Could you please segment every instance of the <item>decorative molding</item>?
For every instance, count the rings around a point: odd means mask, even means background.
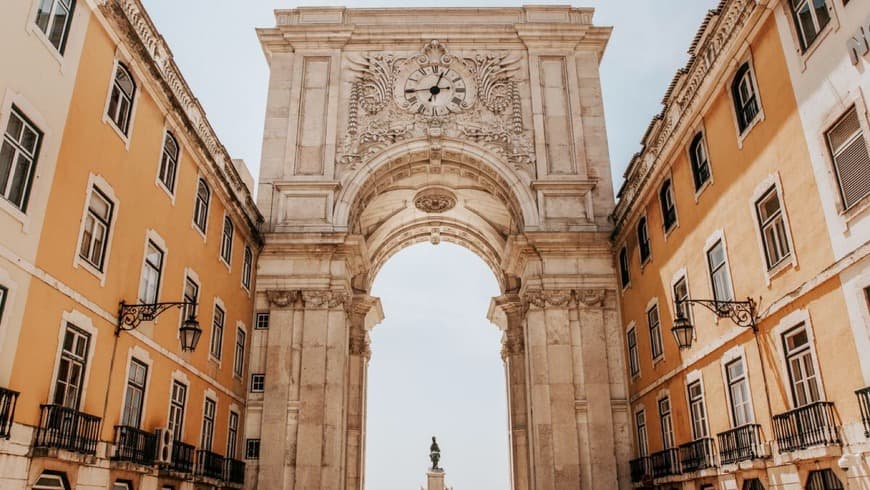
[[[349,295],[343,291],[325,290],[302,290],[301,295],[305,309],[332,309],[341,307],[346,309],[350,306]]]
[[[414,199],[414,204],[417,209],[427,213],[442,213],[454,208],[457,202],[455,194],[450,190],[438,187],[427,188],[417,193]]]
[[[299,298],[299,291],[293,290],[267,290],[266,293],[270,305],[280,308],[285,308],[295,303]]]
[[[604,289],[584,289],[580,290],[574,290],[581,306],[592,307],[599,307],[604,305],[607,291]]]
[[[532,308],[541,309],[549,307],[563,307],[575,305],[582,308],[587,307],[603,307],[607,294],[607,290],[602,288],[588,288],[586,289],[544,290],[539,290],[527,291],[522,297],[527,309]]]

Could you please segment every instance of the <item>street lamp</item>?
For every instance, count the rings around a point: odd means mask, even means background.
[[[690,306],[694,304],[699,304],[705,307],[721,318],[729,318],[738,326],[746,328],[752,328],[754,332],[758,333],[756,303],[751,297],[744,301],[727,301],[692,299],[684,299],[675,302],[677,316],[671,330],[681,351],[690,348],[694,338],[694,325],[684,314],[683,304]]]
[[[136,329],[144,321],[152,321],[165,311],[173,307],[186,308],[190,313],[179,328],[182,351],[194,351],[201,335],[202,331],[195,316],[196,302],[169,302],[145,304],[135,304],[129,305],[122,301],[119,308],[118,326],[114,335],[119,336],[121,331],[130,331]]]

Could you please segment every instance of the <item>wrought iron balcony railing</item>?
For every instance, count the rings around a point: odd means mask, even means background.
[[[703,438],[680,446],[680,456],[682,472],[691,472],[716,467],[716,459],[715,455],[714,442],[712,438]]]
[[[732,464],[744,461],[761,458],[765,456],[764,443],[761,430],[761,426],[757,424],[746,424],[722,433],[718,434],[718,443],[719,455],[721,464]]]
[[[224,457],[210,451],[202,450],[196,450],[196,460],[195,475],[221,480],[223,479],[224,469]]]
[[[639,483],[648,478],[652,478],[652,469],[650,459],[647,455],[630,461],[630,467],[631,479],[633,483]]]
[[[35,447],[42,448],[57,448],[92,455],[96,453],[96,449],[99,438],[100,418],[96,416],[58,405],[50,404],[41,406],[41,412],[40,423],[36,434]]]
[[[682,474],[680,463],[680,453],[679,448],[670,448],[651,455],[652,474],[654,478],[658,478]]]
[[[245,476],[245,463],[236,459],[226,458],[224,461],[224,474],[222,479],[227,482],[235,484],[244,484]]]
[[[870,438],[870,386],[856,391],[856,395],[859,401],[859,405],[865,430],[865,437]]]
[[[114,447],[114,454],[111,458],[116,461],[126,461],[146,466],[150,466],[154,464],[154,460],[157,440],[155,434],[151,433],[129,426],[115,426]]]
[[[181,442],[177,440],[173,442],[172,451],[172,458],[171,462],[168,466],[170,470],[182,473],[193,473],[194,464],[195,448],[193,445]]]
[[[14,419],[15,410],[19,393],[19,392],[0,387],[0,438],[4,438],[8,439],[10,436],[11,429]]]
[[[780,452],[790,452],[814,446],[840,444],[839,429],[833,402],[819,401],[773,417],[773,423],[774,435]]]

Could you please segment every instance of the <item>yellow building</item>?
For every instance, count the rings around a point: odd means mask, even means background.
[[[621,299],[636,457],[631,463],[632,478],[637,487],[697,489],[813,489],[868,488],[868,416],[867,379],[858,367],[866,363],[867,352],[852,319],[866,317],[868,299],[844,290],[841,273],[861,262],[857,274],[867,276],[866,218],[853,216],[852,248],[843,253],[829,229],[830,184],[817,178],[813,166],[825,165],[829,174],[842,169],[853,170],[852,182],[842,181],[854,213],[867,212],[869,163],[866,104],[858,96],[825,110],[832,115],[813,137],[827,142],[821,155],[805,131],[807,106],[820,101],[800,94],[792,52],[826,48],[792,43],[797,28],[811,41],[826,31],[825,17],[860,20],[870,16],[870,3],[826,0],[779,2],[725,0],[705,19],[691,47],[689,64],[678,72],[664,98],[664,110],[652,122],[643,140],[643,147],[630,164],[615,213],[614,245],[622,286]],[[867,56],[857,59],[865,72],[853,86],[867,85]],[[837,63],[849,56],[844,44],[837,53]],[[815,61],[801,55],[805,69]]]
[[[5,103],[0,126],[4,138],[0,162],[0,179],[6,187],[0,207],[2,224],[0,271],[0,437],[0,488],[96,488],[105,489],[241,487],[244,482],[243,425],[248,374],[246,367],[254,318],[252,284],[262,240],[257,228],[262,219],[251,197],[252,180],[243,162],[228,157],[139,1],[13,0],[10,10],[20,18],[9,20],[7,46],[21,44],[31,52],[50,51],[46,61],[21,60],[29,76],[4,77],[8,92],[24,94]],[[47,114],[52,98],[42,103],[39,80],[58,71],[60,79],[44,83],[60,87],[71,77],[61,115]],[[31,177],[31,183],[7,175],[12,162],[30,165],[19,174]],[[202,334],[195,351],[186,350],[197,327]],[[120,304],[149,306],[119,309]]]

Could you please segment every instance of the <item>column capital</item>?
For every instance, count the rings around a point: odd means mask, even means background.
[[[494,304],[504,312],[508,316],[510,316],[523,313],[524,309],[523,301],[519,294],[512,293],[508,293],[495,297],[493,299]]]

